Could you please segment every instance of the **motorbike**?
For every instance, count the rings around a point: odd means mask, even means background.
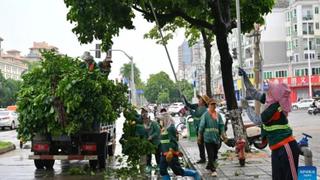
[[[268,144],[267,142],[262,140],[261,133],[261,127],[256,125],[252,123],[248,124],[245,124],[244,127],[247,133],[247,137],[249,145],[250,146],[254,145],[253,146],[258,149],[262,149],[266,148]],[[227,126],[230,120],[229,115],[229,114],[226,108],[222,107],[224,108],[220,108],[219,112],[225,116],[225,131],[227,131],[228,127],[229,126]],[[235,141],[229,140],[229,146],[235,146]]]
[[[315,107],[317,106],[311,105],[308,109],[308,114],[312,115],[313,113],[313,115],[320,114],[320,108]]]

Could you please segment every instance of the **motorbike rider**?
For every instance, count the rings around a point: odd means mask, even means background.
[[[281,83],[277,84],[269,83],[267,93],[262,93],[255,90],[248,77],[246,73],[243,69],[239,68],[239,75],[243,76],[244,83],[246,87],[246,94],[252,98],[266,104],[266,109],[259,115],[256,114],[252,107],[249,107],[247,101],[243,100],[242,105],[243,108],[247,109],[247,113],[250,120],[254,123],[258,125],[262,125],[262,137],[266,137],[269,143],[269,146],[272,151],[271,164],[272,162],[272,180],[290,180],[292,179],[297,180],[297,170],[298,166],[299,156],[300,149],[295,139],[292,135],[292,130],[289,126],[287,117],[289,112],[291,111],[290,90],[287,84]]]
[[[182,154],[178,148],[177,137],[176,129],[174,123],[174,122],[171,116],[168,112],[162,112],[159,116],[161,127],[161,136],[160,134],[161,139],[160,144],[161,142],[161,148],[160,169],[160,176],[161,174],[163,180],[170,180],[170,176],[167,169],[169,167],[171,168],[175,175],[186,176],[190,176],[194,177],[195,180],[199,180],[201,179],[199,175],[195,170],[187,169],[183,169],[180,164],[179,159],[178,157],[183,155]]]
[[[198,103],[196,104],[190,104],[187,100],[185,96],[183,95],[184,104],[185,104],[187,108],[191,109],[191,115],[194,121],[194,124],[197,136],[198,136],[199,127],[200,121],[201,116],[207,111],[208,103],[209,99],[210,99],[207,95],[203,95],[203,96],[198,95]],[[196,162],[200,164],[206,162],[205,148],[202,138],[202,140],[197,142],[199,150],[200,160]]]

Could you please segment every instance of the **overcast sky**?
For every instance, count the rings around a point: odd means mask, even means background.
[[[0,0],[0,35],[4,40],[1,45],[4,51],[16,49],[22,52],[21,55],[27,55],[34,41],[39,42],[45,41],[51,45],[58,47],[60,52],[72,56],[80,56],[86,50],[94,49],[94,44],[86,45],[81,46],[76,37],[71,31],[73,26],[66,20],[67,8],[62,0]],[[138,15],[133,22],[137,29],[131,31],[125,30],[121,30],[119,37],[114,37],[114,42],[113,49],[122,49],[133,57],[134,61],[141,72],[142,81],[146,81],[150,74],[154,74],[163,71],[169,74],[173,80],[173,75],[163,46],[157,45],[154,40],[143,39],[143,34],[149,30],[154,24],[147,23],[142,17]],[[183,33],[177,33],[175,39],[170,41],[168,47],[169,51],[175,70],[177,70],[178,58],[178,47],[183,41]],[[113,52],[113,67],[111,75],[111,79],[119,78],[119,70],[122,65],[129,62],[128,58],[119,52]]]

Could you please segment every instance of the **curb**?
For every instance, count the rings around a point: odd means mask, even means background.
[[[13,143],[12,145],[6,148],[0,150],[0,154],[4,154],[5,153],[16,149],[16,147]]]
[[[196,168],[194,164],[191,162],[190,158],[187,157],[191,157],[188,155],[190,154],[186,152],[182,146],[181,147],[179,140],[178,142],[179,148],[180,150],[183,154],[183,158],[186,163],[187,161],[187,165],[193,169],[197,171],[197,172],[200,176],[201,177],[204,175],[201,173],[202,172],[197,169],[199,168]]]

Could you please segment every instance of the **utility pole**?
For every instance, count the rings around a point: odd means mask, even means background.
[[[260,48],[260,42],[261,36],[260,25],[258,24],[254,24],[254,28],[253,35],[252,35],[254,38],[254,67],[255,87],[258,91],[262,77],[260,77],[261,71],[261,65]],[[261,106],[260,102],[256,100],[255,103],[255,112],[258,114],[260,114],[260,110]]]

